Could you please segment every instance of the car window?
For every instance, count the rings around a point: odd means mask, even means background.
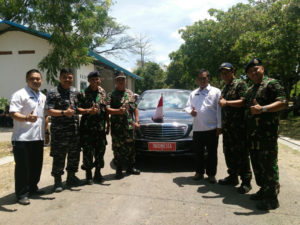
[[[166,109],[181,109],[185,108],[190,92],[186,91],[175,91],[173,92],[169,91],[167,92],[161,92],[163,93],[157,92],[146,92],[142,95],[140,100],[138,104],[138,108],[142,110],[151,109],[156,109],[158,103],[162,93],[163,97],[163,107]]]

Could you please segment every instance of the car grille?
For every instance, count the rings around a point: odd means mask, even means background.
[[[166,124],[153,124],[141,125],[140,129],[143,137],[148,139],[161,140],[179,139],[185,136],[188,129],[188,125],[174,123],[176,124],[170,123],[171,124],[164,123]]]

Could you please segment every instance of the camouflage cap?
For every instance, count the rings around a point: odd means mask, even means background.
[[[126,79],[126,76],[123,71],[116,71],[115,74],[115,79],[122,78]]]

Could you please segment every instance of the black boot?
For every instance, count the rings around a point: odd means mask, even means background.
[[[265,195],[265,192],[263,188],[260,188],[258,192],[255,193],[250,195],[250,199],[253,200],[263,200]]]
[[[63,191],[63,188],[61,176],[55,176],[54,179],[54,190],[55,192],[59,192]]]
[[[68,185],[66,186],[73,187],[80,186],[82,184],[80,179],[77,176],[76,177],[74,172],[68,172],[66,184]]]
[[[279,202],[277,198],[277,195],[276,197],[270,198],[266,198],[257,203],[256,208],[260,210],[268,210],[275,209],[279,207]]]
[[[127,174],[140,175],[140,170],[137,169],[132,166],[129,166],[126,171]]]
[[[91,170],[86,170],[86,184],[91,185],[93,184],[92,175],[92,174]]]
[[[104,179],[101,173],[100,168],[96,168],[95,170],[94,177],[94,182],[98,183],[102,183]]]
[[[227,178],[221,179],[217,182],[222,185],[230,185],[235,186],[240,183],[239,182],[239,181],[237,176],[235,175],[228,175],[230,176],[225,177]]]
[[[250,185],[250,181],[244,182],[244,180],[238,189],[237,188],[238,193],[243,194],[245,194],[249,192],[252,188],[251,183]]]
[[[118,166],[116,170],[116,177],[115,175],[116,179],[122,179],[124,176],[122,172],[122,167],[120,167]]]

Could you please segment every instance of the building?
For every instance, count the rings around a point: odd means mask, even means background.
[[[25,74],[29,69],[38,68],[39,63],[48,53],[52,48],[48,40],[52,37],[49,34],[37,31],[13,22],[4,20],[0,22],[0,81],[1,85],[0,92],[0,97],[8,98],[17,90],[25,86],[26,85]],[[140,79],[142,78],[117,65],[92,51],[88,51],[90,56],[94,57],[95,61],[88,65],[84,66],[84,65],[74,71],[74,86],[78,89],[82,89],[88,85],[87,74],[93,70],[97,70],[101,71],[102,87],[108,92],[114,88],[114,81],[113,76],[114,70],[123,71],[127,77],[127,87],[134,91],[135,87],[135,79]],[[54,86],[46,83],[46,73],[42,70],[42,74],[44,82],[41,89],[50,89]]]

